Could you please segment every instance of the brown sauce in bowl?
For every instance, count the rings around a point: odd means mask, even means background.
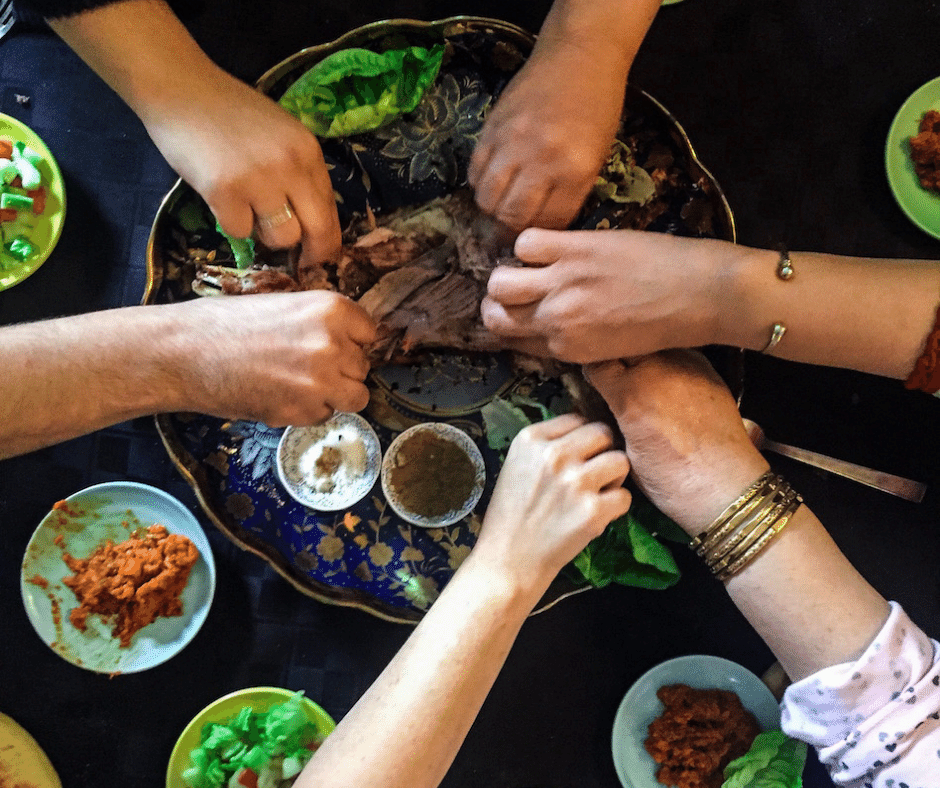
[[[453,441],[428,431],[418,431],[402,443],[395,456],[388,478],[389,485],[395,494],[401,507],[418,516],[433,518],[461,509],[473,493],[476,483],[476,470],[472,461],[463,448]]]

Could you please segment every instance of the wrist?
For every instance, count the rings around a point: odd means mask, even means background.
[[[538,33],[535,50],[536,55],[541,48],[539,43],[554,50],[577,52],[582,60],[587,55],[592,68],[604,68],[623,78],[624,84],[639,44],[631,42],[629,15],[624,13],[619,3],[599,2],[595,0],[556,0]]]
[[[760,454],[755,451],[755,456],[749,458],[745,461],[736,461],[726,469],[720,463],[710,466],[718,472],[699,486],[700,492],[696,497],[693,505],[688,506],[688,513],[683,522],[679,523],[690,536],[694,537],[706,530],[741,494],[744,490],[769,469],[769,465]]]
[[[532,566],[527,563],[524,572],[518,571],[505,560],[505,551],[500,551],[500,555],[490,555],[484,542],[481,550],[479,541],[460,567],[451,583],[458,579],[460,587],[473,590],[473,594],[485,597],[489,604],[497,606],[508,613],[514,611],[524,616],[528,615],[542,597],[554,576],[546,577],[544,573],[533,570]],[[517,564],[526,563],[520,559]]]
[[[211,94],[219,69],[202,50],[166,3],[161,0],[124,0],[120,2],[94,8],[71,16],[50,20],[50,27],[145,121],[158,119],[161,113],[172,112],[177,108],[198,106],[197,94]]]
[[[775,272],[781,254],[777,251],[729,245],[718,267],[723,271],[721,286],[717,289],[718,305],[715,332],[718,343],[758,351],[765,347],[769,339],[772,326],[786,316],[775,313],[773,302],[775,288],[787,284],[777,278]]]
[[[187,305],[163,305],[133,306],[114,311],[115,324],[106,329],[121,338],[122,355],[111,355],[116,365],[123,363],[126,373],[123,377],[134,390],[129,398],[135,405],[135,415],[199,409],[195,392],[189,390],[191,382],[199,379],[198,347],[194,347],[192,338],[187,329],[189,322],[179,313]],[[200,374],[209,375],[204,366]]]

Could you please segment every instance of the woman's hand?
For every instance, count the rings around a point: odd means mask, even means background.
[[[634,478],[656,506],[690,533],[696,533],[706,526],[752,482],[768,469],[768,464],[750,441],[731,393],[701,354],[691,351],[670,351],[645,357],[631,364],[615,361],[586,368],[587,377],[607,401],[622,430]]]
[[[482,308],[483,321],[489,330],[503,337],[507,345],[523,352],[581,363],[637,356],[667,348],[697,346],[715,342],[724,300],[733,297],[731,287],[736,249],[722,242],[624,230],[563,232],[529,229],[518,236],[514,252],[528,267],[500,266],[492,273]]]
[[[287,247],[302,242],[302,263],[313,264],[332,259],[339,251],[341,234],[331,182],[316,137],[279,105],[217,66],[202,50],[164,0],[123,0],[49,20],[50,25],[128,104],[144,124],[157,147],[175,171],[205,199],[225,232],[234,237],[247,238],[257,226],[259,238],[270,247]]]
[[[487,574],[514,583],[521,591],[544,590],[562,567],[577,555],[590,540],[599,535],[610,522],[626,512],[630,504],[630,495],[622,485],[630,468],[623,452],[612,450],[612,437],[608,428],[600,423],[587,423],[579,416],[569,414],[526,427],[512,442],[484,519],[483,529],[468,561],[473,561],[476,568],[487,567]]]

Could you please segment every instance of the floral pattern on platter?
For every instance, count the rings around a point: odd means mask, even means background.
[[[428,89],[422,101],[410,117],[375,132],[376,138],[387,141],[380,153],[399,164],[394,165],[401,176],[412,182],[435,177],[443,183],[452,186],[457,184],[460,170],[459,161],[469,159],[483,125],[484,117],[491,99],[479,81],[465,77],[459,82],[453,74],[446,74]]]
[[[442,528],[412,527],[388,506],[377,480],[369,494],[344,512],[317,512],[302,505],[287,493],[277,476],[276,449],[284,430],[249,421],[226,421],[196,414],[168,414],[159,418],[163,432],[172,429],[179,453],[199,460],[199,487],[212,502],[217,523],[239,542],[267,556],[282,571],[288,566],[295,580],[361,593],[371,599],[370,610],[406,621],[426,610],[471,550],[482,525],[482,517],[503,457],[487,445],[481,415],[475,412],[445,421],[463,430],[480,449],[486,473],[480,504],[459,522]],[[557,403],[560,392],[556,380],[533,384],[526,379],[516,388],[547,403]],[[384,452],[402,429],[386,426],[382,419],[369,416]],[[427,419],[427,415],[410,411],[396,404],[408,425]],[[580,587],[562,577],[556,585],[569,593]]]

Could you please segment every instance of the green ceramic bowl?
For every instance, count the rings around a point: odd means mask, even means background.
[[[911,221],[925,232],[940,239],[940,192],[928,190],[922,187],[914,169],[910,154],[909,138],[917,134],[920,122],[926,111],[932,109],[940,110],[940,76],[917,89],[903,104],[891,124],[887,140],[885,157],[888,182],[898,204]]]
[[[260,686],[236,691],[222,697],[202,709],[185,728],[173,748],[169,761],[166,778],[166,788],[185,788],[181,775],[190,765],[189,753],[200,745],[202,727],[209,722],[223,723],[236,717],[243,707],[250,707],[256,712],[265,712],[273,706],[283,703],[294,694],[291,690],[276,687]],[[324,737],[333,731],[336,724],[326,711],[310,699],[305,697],[302,701],[309,721],[313,723]]]
[[[46,202],[44,212],[38,215],[22,215],[14,221],[2,223],[4,236],[8,239],[23,234],[36,246],[36,251],[24,260],[19,261],[0,249],[0,291],[14,286],[35,272],[47,259],[57,244],[64,224],[66,203],[64,182],[57,162],[42,139],[20,121],[0,113],[0,140],[12,142],[21,141],[42,156],[43,160],[39,168],[46,194]]]

